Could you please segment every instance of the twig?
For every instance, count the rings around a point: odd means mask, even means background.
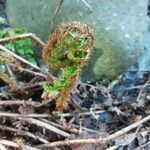
[[[64,137],[70,137],[70,134],[59,129],[51,125],[36,119],[32,118],[23,118],[21,117],[18,119],[23,120],[29,123],[30,124],[34,124],[43,128],[47,128],[46,129],[51,131],[55,133],[63,136]]]
[[[20,148],[23,150],[41,150],[36,148],[35,148],[28,145],[24,145]]]
[[[16,143],[8,140],[4,140],[0,139],[0,143],[7,146],[17,148],[21,147]]]
[[[115,150],[120,146],[115,146],[117,145],[110,147],[105,150]]]
[[[51,147],[55,147],[67,145],[67,146],[71,145],[84,144],[104,144],[104,142],[103,138],[100,138],[96,139],[82,139],[68,140],[63,141],[51,142],[50,144],[46,144],[38,145],[37,148]]]
[[[3,117],[9,117],[13,118],[11,117],[16,118],[20,117],[24,118],[28,118],[32,117],[37,118],[46,118],[51,116],[48,114],[28,114],[24,115],[15,113],[12,113],[0,112],[0,116]]]
[[[7,150],[5,146],[0,143],[0,150]]]
[[[108,91],[111,92],[116,85],[121,81],[122,75],[119,76],[114,80],[107,86]]]
[[[50,28],[50,32],[52,30],[53,24],[58,13],[64,1],[65,0],[60,0],[59,4],[58,5],[55,9],[51,22]]]
[[[36,76],[39,76],[45,78],[47,77],[47,75],[39,72],[35,72],[35,71],[24,68],[20,66],[17,66],[17,69],[22,72],[26,72],[32,74]],[[9,65],[15,67],[16,67],[16,65],[12,64]]]
[[[103,91],[105,90],[101,88],[87,83],[84,83],[80,81],[79,80],[78,85],[83,85],[88,86],[97,90],[106,94],[108,93],[105,91]]]
[[[77,134],[79,133],[79,130],[78,130],[80,127],[78,125],[72,124],[72,128],[68,126],[66,127],[62,125],[48,120],[44,119],[41,120],[43,121],[54,126],[64,130],[72,133]],[[97,133],[99,132],[88,128],[82,127],[82,129],[92,133]],[[75,129],[76,128],[78,129]]]
[[[95,133],[98,134],[99,132],[95,130],[90,129],[82,126],[82,129],[87,131],[91,133]],[[72,126],[78,128],[76,129],[80,129],[80,126],[75,124],[72,124]],[[78,131],[79,133],[79,130]]]
[[[139,89],[143,87],[143,85],[137,85],[139,86],[134,86],[124,89],[127,90]],[[150,86],[150,82],[149,84],[146,85],[149,86]]]
[[[32,101],[20,100],[2,100],[4,101],[0,100],[0,106],[3,105],[7,106],[8,105],[30,105],[34,107],[38,106],[40,104],[37,102]]]
[[[44,81],[40,82],[36,82],[32,84],[28,83],[26,83],[28,84],[24,86],[23,89],[25,90],[33,88],[39,86],[44,86],[42,85],[46,82]]]
[[[140,91],[136,100],[137,102],[139,100],[144,89],[150,81],[150,79],[148,80],[147,81],[142,87]]]
[[[97,85],[99,89],[100,90],[104,91],[107,95],[108,96],[108,100],[107,105],[112,106],[112,100],[113,102],[112,97],[110,93],[109,89],[101,85],[100,86],[97,82]]]
[[[141,147],[141,149],[147,146],[147,148],[149,144],[150,146],[150,141],[148,142],[144,143],[146,144],[141,145],[140,149]],[[136,150],[138,149],[133,149]]]
[[[102,86],[97,83],[97,86],[92,85],[87,83],[80,83],[80,82],[77,84],[81,85],[79,84],[83,85],[81,84],[88,86],[97,90],[103,93],[107,94],[108,98],[109,105],[113,104],[112,103],[112,99],[111,95],[109,91],[109,89],[105,88],[107,87]]]
[[[67,125],[67,127],[57,123],[44,119],[41,119],[41,121],[43,121],[56,127],[66,131],[74,134],[78,134],[78,130],[74,128],[69,128]]]
[[[17,143],[7,140],[4,140],[0,139],[0,144],[2,144],[8,147],[12,147],[18,149],[19,148],[20,150],[21,146],[21,145]],[[23,146],[27,149],[25,150],[40,150],[38,148],[34,148],[27,145],[25,145]]]
[[[110,107],[109,110],[113,112],[116,112],[119,116],[121,113],[122,116],[126,116],[126,117],[128,116],[117,107]]]
[[[76,111],[77,109],[82,111],[83,109],[80,105],[75,99],[75,97],[71,98],[70,99],[69,105],[70,104]]]
[[[54,100],[55,100],[58,95],[58,93],[55,94],[50,98],[47,100],[43,100],[42,103],[41,103],[35,107],[38,108],[48,104]]]
[[[81,0],[90,10],[92,13],[93,11],[91,7],[85,0]]]
[[[46,44],[42,41],[40,41],[42,40],[35,35],[36,34],[30,33],[23,33],[25,34],[15,35],[1,39],[0,40],[0,44],[4,44],[10,41],[13,41],[18,40],[24,38],[30,38],[42,47]]]
[[[139,121],[128,126],[124,128],[119,131],[115,132],[115,133],[110,135],[103,140],[108,143],[109,141],[113,140],[122,135],[125,134],[131,130],[146,122],[150,120],[150,115],[147,116]]]
[[[111,142],[109,141],[114,140],[118,137],[124,134],[125,134],[131,130],[146,122],[150,120],[150,115],[137,122],[126,127],[119,131],[114,133],[115,134],[112,134],[105,138],[101,138],[101,137],[97,139],[78,139],[72,140],[60,141],[54,142],[47,144],[38,145],[37,148],[52,147],[62,146],[66,145],[70,146],[68,145],[81,144],[102,144],[106,143],[104,144]]]
[[[50,143],[48,141],[44,139],[29,132],[21,130],[22,131],[17,130],[17,129],[5,126],[0,125],[0,130],[8,131],[18,133],[16,134],[20,135],[32,138],[35,140],[38,140],[43,143]]]
[[[91,112],[85,112],[76,114],[74,113],[75,114],[67,113],[54,113],[57,115],[61,117],[73,117],[75,115],[79,116],[77,117],[83,116],[92,115]],[[93,111],[93,114],[99,114],[105,112],[104,110],[101,110],[97,111]]]

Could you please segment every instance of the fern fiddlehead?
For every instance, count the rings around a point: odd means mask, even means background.
[[[58,99],[57,97],[56,107],[58,111],[63,111],[65,107],[66,108],[71,90],[73,89],[76,83],[76,81],[85,63],[88,59],[90,55],[92,47],[93,47],[93,35],[89,27],[86,25],[79,22],[65,22],[67,23],[62,23],[52,34],[44,48],[43,53],[43,59],[46,64],[51,68],[54,68],[61,69],[62,73],[62,79],[56,81],[51,85],[44,84],[44,90],[47,92],[51,92],[60,91]]]

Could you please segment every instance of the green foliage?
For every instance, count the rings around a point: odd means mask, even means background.
[[[56,81],[52,84],[54,85],[49,85],[46,83],[43,85],[44,91],[53,93],[57,92],[63,88],[64,88],[67,82],[67,80],[65,79],[57,81]]]
[[[0,38],[4,38],[7,34],[8,32],[8,28],[6,28],[0,31]]]
[[[26,55],[26,60],[27,60],[31,63],[35,65],[37,65],[37,62],[35,58],[31,55]]]
[[[82,48],[86,43],[86,38],[81,36],[82,37],[77,37],[77,32],[71,32],[70,34],[66,39],[66,43],[68,51],[67,54],[68,59],[72,60],[72,61],[77,63],[78,61],[79,63],[82,62],[85,58],[86,54],[82,49]],[[74,39],[77,38],[77,40]]]
[[[72,48],[73,49],[78,50],[85,45],[86,41],[86,38],[82,36],[78,37],[76,36],[78,36],[77,33],[78,32],[72,32],[67,36],[66,40],[66,44],[67,46]],[[76,41],[75,38],[77,38],[77,39]]]
[[[20,34],[27,33],[27,29],[25,28],[15,28],[13,29],[15,33],[16,34]]]
[[[35,65],[37,65],[37,62],[35,58],[34,57],[33,45],[31,39],[25,38],[26,39],[21,39],[16,41],[12,41],[6,44],[5,43],[5,47],[17,54],[24,58]],[[28,31],[24,28],[16,28],[12,29],[8,28],[6,28],[0,31],[0,38],[3,38],[9,36],[9,34],[22,34],[27,32]]]
[[[71,76],[76,75],[79,71],[79,66],[73,65],[75,66],[71,66],[70,68],[70,66],[62,69],[62,73],[64,78],[67,79]]]
[[[52,85],[45,84],[43,85],[44,91],[53,93],[56,92],[60,91],[62,89],[67,85],[69,81],[69,77],[75,75],[79,72],[79,67],[77,66],[73,66],[71,67],[67,67],[63,69],[62,70],[63,79],[55,81]]]
[[[54,49],[52,54],[50,54],[49,58],[49,62],[56,65],[57,64],[63,64],[67,66],[61,69],[62,71],[62,79],[60,80],[55,81],[52,85],[45,84],[43,85],[44,91],[54,93],[52,92],[57,92],[64,88],[68,83],[70,79],[70,77],[77,75],[80,70],[80,63],[84,61],[86,54],[82,49],[82,48],[86,43],[86,39],[83,37],[82,36],[78,37],[78,33],[76,32],[72,32],[66,37],[65,42],[66,43],[62,45],[56,44],[54,47]]]

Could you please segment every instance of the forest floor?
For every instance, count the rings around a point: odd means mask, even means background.
[[[76,88],[72,91],[69,103],[67,109],[62,113],[55,111],[55,102],[56,97],[50,97],[48,101],[41,98],[43,91],[43,84],[47,81],[51,82],[51,74],[43,72],[41,69],[33,67],[22,58],[14,56],[13,63],[5,65],[6,68],[5,73],[0,73],[1,78],[0,83],[0,141],[0,146],[9,148],[9,147],[17,149],[55,149],[55,147],[61,147],[58,149],[86,150],[117,149],[149,149],[150,147],[149,139],[150,107],[150,72],[140,72],[136,69],[128,71],[117,79],[111,82],[107,87],[99,83],[84,83],[78,80]],[[6,51],[8,49],[1,45],[0,44],[1,54],[8,55],[13,54]]]
[[[130,69],[107,85],[102,85],[101,82],[89,83],[84,83],[78,79],[75,89],[70,94],[70,100],[67,109],[62,113],[55,111],[56,95],[49,98],[49,100],[43,100],[42,96],[43,92],[43,84],[47,81],[52,82],[52,77],[51,73],[44,71],[41,67],[34,65],[12,51],[7,50],[9,45],[5,46],[6,43],[10,43],[11,39],[3,37],[5,38],[0,39],[0,54],[1,58],[5,58],[5,54],[7,57],[9,62],[0,65],[1,67],[0,78],[4,80],[0,80],[0,150],[12,149],[39,150],[39,149],[62,150],[101,150],[105,149],[110,150],[146,150],[150,149],[150,75],[150,71],[139,71],[137,64],[133,65]],[[39,42],[41,47],[45,44],[39,39],[35,39],[34,35],[26,33],[25,35],[33,40],[35,45]],[[1,17],[6,18],[4,8],[4,6],[0,4],[0,11]],[[6,24],[0,25],[1,30],[9,26],[6,20]],[[23,37],[14,37],[16,41],[21,39]]]

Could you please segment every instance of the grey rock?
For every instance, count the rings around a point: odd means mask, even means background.
[[[138,62],[139,64],[139,72],[148,71],[150,71],[150,31],[147,30],[146,34],[145,32],[144,41],[144,50],[139,58]]]
[[[60,22],[69,20],[73,21],[75,20],[86,23],[92,28],[94,33],[95,39],[94,49],[92,55],[83,72],[82,76],[82,80],[90,80],[94,81],[104,77],[111,80],[123,72],[131,65],[135,62],[141,53],[144,47],[143,42],[144,32],[146,28],[146,22],[147,0],[87,0],[87,2],[92,8],[93,12],[80,0],[65,0],[57,16],[54,21],[53,30]],[[7,12],[10,22],[14,27],[18,27],[25,26],[31,32],[35,33],[45,40],[50,32],[50,27],[54,12],[60,0],[23,0],[19,2],[16,0],[7,0]]]

